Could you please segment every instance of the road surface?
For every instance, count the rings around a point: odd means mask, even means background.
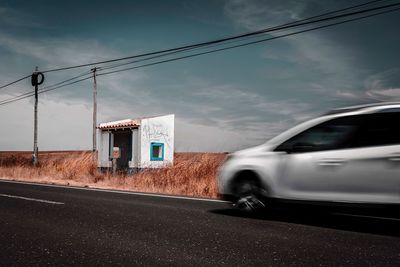
[[[293,215],[281,213],[247,217],[230,208],[226,203],[218,202],[120,193],[25,184],[0,181],[0,261],[3,266],[30,265],[81,265],[204,266],[400,266],[400,221],[337,215]]]

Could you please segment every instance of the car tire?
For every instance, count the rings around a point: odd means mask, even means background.
[[[259,182],[255,179],[239,179],[235,185],[235,192],[236,200],[234,203],[234,207],[244,212],[248,213],[252,213],[261,211],[266,209],[267,207],[266,199],[262,192],[266,191],[261,187]]]

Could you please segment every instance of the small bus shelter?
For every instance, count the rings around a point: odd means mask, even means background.
[[[130,119],[101,123],[97,126],[98,132],[98,168],[102,171],[111,171],[115,161],[117,170],[131,172],[145,168],[160,168],[173,163],[174,151],[174,114],[162,116]]]

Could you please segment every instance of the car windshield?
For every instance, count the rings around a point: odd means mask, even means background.
[[[274,146],[279,144],[290,138],[296,134],[301,132],[313,126],[323,122],[327,120],[327,118],[325,117],[319,117],[298,124],[293,127],[291,127],[283,132],[272,138],[266,142],[266,145]]]

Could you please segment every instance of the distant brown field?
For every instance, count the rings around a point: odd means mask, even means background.
[[[216,198],[217,194],[216,173],[218,168],[224,160],[226,155],[221,153],[175,153],[174,165],[163,169],[143,171],[134,175],[129,176],[122,174],[114,175],[99,173],[93,160],[91,152],[85,151],[51,151],[39,153],[40,164],[36,169],[31,165],[31,152],[0,152],[0,179],[7,179],[67,185],[126,190],[191,196]]]

